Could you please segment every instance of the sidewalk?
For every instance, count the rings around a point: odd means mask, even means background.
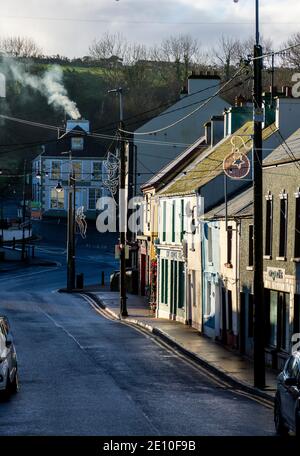
[[[129,294],[127,303],[129,316],[125,322],[137,325],[149,331],[169,344],[188,357],[192,359],[222,380],[234,387],[273,402],[276,389],[276,381],[277,373],[271,370],[267,370],[266,377],[267,387],[262,391],[253,387],[253,363],[249,360],[213,341],[206,337],[200,335],[197,330],[186,325],[174,321],[162,319],[156,319],[150,310],[145,298]],[[119,293],[107,291],[96,291],[92,289],[82,291],[95,299],[95,301],[110,314],[119,319]]]

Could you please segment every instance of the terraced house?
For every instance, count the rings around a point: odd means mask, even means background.
[[[266,357],[269,364],[276,368],[281,368],[291,350],[292,344],[292,335],[300,332],[300,186],[300,128],[285,141],[264,160],[263,175],[264,197],[264,275],[266,318],[267,325],[266,332]]]
[[[218,130],[209,125],[206,131],[208,148],[173,181],[157,193],[159,201],[159,225],[158,256],[159,260],[158,289],[158,317],[172,318],[192,325],[209,336],[215,338],[216,334],[226,343],[237,346],[240,339],[240,328],[249,327],[249,337],[243,334],[244,345],[251,352],[251,324],[244,319],[242,325],[238,317],[240,312],[240,300],[245,298],[240,295],[235,284],[239,278],[233,263],[239,261],[239,253],[234,253],[237,247],[236,238],[236,226],[231,225],[213,242],[232,246],[229,258],[229,250],[220,256],[218,271],[219,276],[224,278],[225,286],[220,287],[218,299],[210,299],[217,292],[211,288],[205,290],[201,260],[203,254],[200,240],[206,236],[205,219],[201,215],[224,203],[225,195],[229,199],[239,195],[251,185],[252,165],[252,143],[253,125],[252,121],[245,122],[239,106],[237,109],[231,108],[230,117],[227,111],[224,116],[226,125],[224,138],[215,144],[211,132]],[[266,117],[266,121],[276,120],[265,127],[263,133],[263,157],[267,156],[286,138],[296,129],[297,118],[300,113],[300,100],[276,98],[276,115]],[[247,155],[250,163],[249,174],[243,179],[235,180],[228,178],[224,181],[223,160],[237,148],[236,140],[240,151]],[[247,317],[251,322],[251,291],[243,310],[247,312]],[[216,302],[220,302],[221,313],[218,317],[221,321],[220,328],[216,328]],[[249,223],[246,229],[247,242],[251,237],[249,233],[251,229]],[[188,214],[182,210],[188,203],[190,210]],[[252,265],[248,262],[246,272],[250,274]],[[211,122],[223,122],[219,116]],[[242,126],[236,130],[240,120]]]

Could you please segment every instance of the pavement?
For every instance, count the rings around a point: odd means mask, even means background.
[[[149,308],[147,298],[128,294],[128,299],[127,304],[129,316],[125,319],[127,323],[140,327],[150,332],[161,339],[168,344],[222,380],[234,387],[265,400],[270,403],[273,403],[276,389],[276,378],[278,373],[269,369],[266,370],[266,388],[261,390],[253,386],[254,370],[252,361],[202,335],[195,329],[174,321],[163,319],[158,319]],[[95,287],[83,291],[99,306],[109,314],[115,318],[119,318],[119,293],[115,292],[97,290]]]

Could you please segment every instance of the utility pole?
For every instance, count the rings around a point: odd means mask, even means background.
[[[70,164],[69,181],[68,204],[67,232],[67,289],[70,293],[75,287],[75,218],[76,196],[76,180],[74,172],[72,168],[72,157],[70,152]]]
[[[253,186],[254,208],[253,234],[254,240],[254,278],[253,282],[254,302],[254,386],[261,389],[265,388],[265,316],[264,293],[263,262],[263,209],[262,194],[263,190],[262,171],[262,161],[263,157],[262,150],[263,143],[262,138],[262,128],[263,114],[262,109],[263,105],[262,92],[262,71],[263,67],[262,48],[260,44],[259,25],[259,0],[256,0],[256,40],[254,48],[254,83],[253,98],[254,120],[253,153]]]
[[[21,258],[23,262],[25,259],[25,232],[26,212],[26,165],[27,163],[25,158],[23,166],[23,183],[22,202],[22,245]]]
[[[119,95],[119,108],[120,112],[119,133],[119,157],[120,161],[119,184],[119,219],[120,265],[120,317],[128,317],[127,305],[126,282],[126,251],[127,229],[127,205],[126,178],[126,137],[123,132],[124,128],[123,113],[123,92],[122,88],[109,90],[109,93],[115,93]]]

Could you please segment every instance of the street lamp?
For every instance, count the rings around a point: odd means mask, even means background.
[[[58,182],[58,183],[55,188],[55,189],[58,193],[62,192],[63,188],[60,182]]]

